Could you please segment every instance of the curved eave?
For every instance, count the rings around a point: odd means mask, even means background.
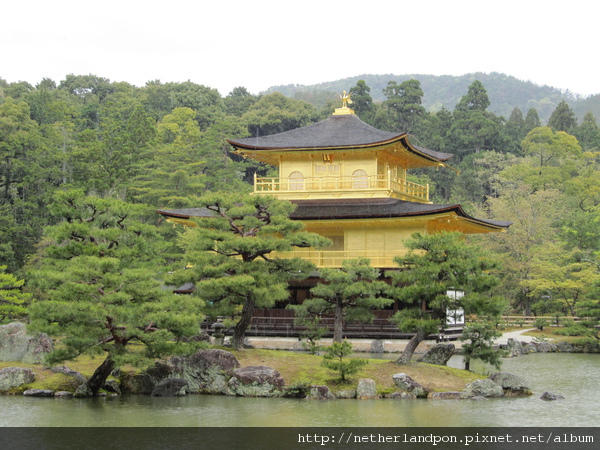
[[[244,157],[249,157],[273,164],[276,161],[279,154],[290,152],[312,152],[317,153],[325,151],[347,151],[384,148],[398,143],[410,153],[429,162],[434,166],[444,166],[456,170],[444,162],[450,159],[453,155],[433,151],[438,157],[427,153],[411,144],[405,132],[390,139],[368,143],[352,145],[330,146],[322,146],[276,147],[256,146],[240,143],[229,139],[225,140],[235,149],[233,152]]]
[[[448,220],[448,215],[453,216],[453,220],[463,221],[475,227],[491,231],[505,231],[513,222],[488,220],[475,218],[466,213],[459,204],[451,205],[418,204],[395,199],[366,201],[362,199],[349,199],[344,201],[330,200],[297,200],[291,202],[297,205],[297,209],[289,216],[293,219],[302,221],[345,220],[399,219],[404,218],[431,217],[433,221],[437,215],[440,220]],[[193,219],[214,217],[213,212],[204,208],[188,208],[190,209],[157,210],[158,213],[176,222],[185,224],[194,225]],[[443,219],[441,215],[447,215]]]
[[[453,155],[429,150],[428,151],[436,154],[437,156],[430,154],[424,152],[423,149],[420,149],[412,145],[408,139],[408,136],[405,132],[400,138],[400,140],[406,149],[411,152],[415,154],[424,158],[428,159],[433,162],[444,162],[452,158]]]
[[[508,222],[488,220],[475,218],[466,213],[460,204],[450,206],[445,209],[442,209],[438,212],[454,212],[459,219],[467,221],[474,224],[495,230],[500,231],[505,231],[513,222]]]
[[[316,216],[308,218],[300,217],[293,217],[294,220],[308,221],[331,220],[342,220],[379,219],[428,217],[435,216],[446,213],[455,213],[458,220],[463,220],[472,224],[496,231],[504,231],[513,223],[504,223],[502,225],[498,222],[474,218],[467,215],[463,212],[452,208],[421,212],[407,213],[395,215],[385,214],[364,216],[360,214],[350,215],[346,215],[342,217],[334,217],[325,215],[321,216]]]
[[[483,228],[492,231],[504,231],[510,226],[511,222],[494,221],[474,218],[467,214],[459,204],[451,205],[419,204],[393,199],[388,199],[381,202],[375,199],[371,202],[363,200],[355,202],[349,200],[344,202],[334,201],[291,201],[299,206],[291,215],[294,220],[308,221],[331,220],[352,220],[393,219],[425,217],[431,217],[443,215],[453,215],[455,220],[465,221],[474,226]]]
[[[296,146],[298,147],[280,146],[269,147],[263,146],[255,146],[247,144],[243,144],[232,140],[226,139],[227,142],[235,148],[237,153],[242,153],[245,151],[279,152],[286,151],[313,151],[317,152],[327,150],[347,150],[371,148],[389,145],[399,141],[408,135],[404,133],[389,139],[380,141],[351,145],[327,146]]]

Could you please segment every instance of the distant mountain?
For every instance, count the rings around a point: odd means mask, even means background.
[[[361,79],[371,88],[370,94],[377,103],[386,99],[382,92],[390,80],[399,83],[411,79],[419,80],[424,93],[423,104],[428,111],[439,111],[443,106],[452,111],[459,99],[467,93],[468,87],[475,80],[481,81],[487,91],[491,103],[489,110],[498,115],[508,118],[514,108],[519,106],[524,116],[530,108],[535,108],[541,120],[545,123],[561,100],[566,100],[577,116],[580,124],[584,115],[590,110],[600,122],[600,95],[584,97],[552,87],[537,85],[529,81],[523,81],[511,76],[494,72],[488,74],[476,72],[459,76],[444,75],[440,76],[418,74],[396,75],[391,74],[381,75],[366,74],[309,86],[299,85],[273,86],[266,93],[280,92],[286,96],[304,100],[320,108],[329,101],[338,98],[338,94],[353,87]]]

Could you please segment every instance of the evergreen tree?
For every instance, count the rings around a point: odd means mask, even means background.
[[[259,97],[252,94],[244,87],[239,86],[234,88],[224,99],[225,107],[227,114],[240,117],[249,110],[249,108],[259,100]]]
[[[485,110],[491,105],[487,93],[481,82],[476,80],[469,86],[467,94],[460,99],[455,108],[453,124],[449,133],[452,139],[453,150],[461,156],[471,153],[478,153],[482,150],[491,150],[505,147],[505,141],[503,119]]]
[[[172,282],[178,285],[188,282],[195,283],[197,295],[211,304],[214,315],[226,315],[235,317],[236,323],[234,328],[232,345],[237,349],[243,346],[245,332],[250,323],[254,309],[258,307],[271,307],[278,301],[289,298],[288,281],[297,278],[307,278],[314,267],[310,262],[296,258],[278,258],[275,253],[291,251],[295,247],[319,247],[329,244],[328,240],[320,236],[302,231],[303,224],[288,218],[294,207],[290,202],[276,200],[271,197],[221,193],[205,195],[197,201],[197,206],[205,208],[214,215],[198,220],[196,228],[188,228],[181,236],[180,244],[184,251],[188,269],[176,271],[171,278]]]
[[[548,127],[552,128],[555,131],[562,131],[568,133],[572,133],[576,130],[577,126],[577,120],[574,113],[566,102],[563,99],[558,105],[554,111],[551,115],[548,122]]]
[[[494,339],[503,335],[495,329],[492,323],[482,321],[478,321],[470,324],[464,328],[463,333],[460,339],[463,343],[461,347],[461,355],[463,355],[465,364],[465,370],[470,370],[470,364],[472,359],[477,359],[490,364],[497,369],[500,369],[503,353],[493,348],[494,344]]]
[[[383,92],[387,99],[384,103],[387,112],[390,116],[388,120],[388,128],[393,131],[410,133],[425,114],[425,108],[421,105],[424,94],[421,88],[419,80],[411,79],[398,84],[394,81],[390,81]]]
[[[22,265],[29,255],[34,252],[34,248],[40,238],[42,227],[51,221],[46,210],[54,189],[60,182],[60,164],[61,158],[56,147],[51,146],[52,140],[46,141],[38,124],[30,118],[30,109],[24,101],[15,102],[9,97],[0,107],[0,210],[5,216],[0,219],[0,253],[4,253],[8,259],[2,261],[3,266],[11,262],[11,270]]]
[[[402,331],[415,333],[398,360],[397,364],[408,364],[416,348],[429,334],[437,332],[445,318],[447,308],[458,309],[480,294],[489,290],[497,284],[497,278],[486,273],[493,265],[483,254],[481,250],[464,242],[462,233],[455,233],[424,235],[416,233],[405,244],[410,252],[404,257],[397,257],[395,260],[402,270],[387,272],[392,279],[391,296],[412,307],[398,312],[394,317]],[[466,294],[459,301],[449,298],[446,292],[451,289],[460,290]]]
[[[525,128],[525,120],[521,111],[519,108],[514,108],[508,120],[505,125],[505,131],[510,147],[508,151],[515,154],[519,154],[521,150],[520,144],[526,135]]]
[[[352,108],[362,121],[369,124],[373,122],[376,109],[370,94],[370,87],[366,85],[365,80],[359,80],[356,85],[349,90],[352,102]]]
[[[333,341],[341,343],[343,338],[344,324],[349,321],[369,322],[373,320],[373,310],[383,308],[394,301],[380,296],[387,286],[385,282],[377,280],[379,276],[379,270],[370,266],[370,261],[364,257],[360,259],[344,261],[341,269],[320,269],[320,275],[324,281],[311,289],[312,296],[299,305],[289,305],[299,317],[321,316],[333,312],[334,318],[334,330]]]
[[[29,270],[28,284],[39,297],[29,308],[31,327],[54,336],[62,336],[60,345],[49,357],[50,362],[72,359],[83,353],[106,354],[105,359],[87,382],[88,392],[93,395],[97,394],[112,371],[125,363],[140,364],[168,355],[189,353],[199,347],[187,338],[198,335],[202,314],[203,302],[195,297],[178,296],[165,289],[161,279],[166,270],[165,252],[169,246],[155,227],[144,223],[140,219],[146,208],[140,205],[135,206],[110,198],[85,197],[82,191],[58,192],[52,211],[63,221],[56,225],[45,228],[43,246]]]
[[[468,93],[460,99],[455,108],[455,111],[465,112],[472,111],[486,111],[490,105],[490,101],[486,89],[480,81],[476,80],[468,87]]]
[[[338,372],[340,381],[345,382],[348,376],[350,376],[360,371],[363,366],[368,364],[368,360],[358,359],[351,359],[348,361],[344,361],[344,358],[352,353],[352,347],[350,343],[346,341],[341,342],[333,342],[332,346],[326,348],[326,351],[322,365],[327,368]]]
[[[589,112],[585,114],[585,115],[581,125],[578,128],[574,134],[577,138],[584,151],[598,151],[600,148],[600,127],[598,127],[595,116]]]
[[[6,321],[12,321],[23,318],[26,313],[26,307],[32,295],[21,290],[25,280],[21,280],[9,273],[5,273],[7,266],[0,266],[0,324]]]
[[[530,108],[527,113],[525,119],[524,127],[523,131],[525,135],[534,129],[541,126],[541,122],[537,112],[534,108]]]

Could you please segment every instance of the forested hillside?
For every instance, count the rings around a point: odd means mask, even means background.
[[[356,84],[358,80],[364,80],[371,89],[371,94],[375,102],[382,102],[386,98],[383,92],[389,81],[400,83],[412,79],[419,80],[424,93],[422,104],[427,111],[437,112],[443,107],[451,111],[472,82],[479,79],[486,88],[490,101],[490,111],[507,119],[513,108],[517,107],[524,111],[534,107],[543,123],[547,122],[552,112],[562,100],[566,101],[572,108],[579,120],[582,120],[586,112],[592,112],[595,116],[600,116],[600,94],[584,98],[574,93],[547,86],[540,86],[528,81],[520,80],[512,76],[499,73],[472,73],[459,76],[439,76],[420,74],[392,75],[373,75],[367,74],[314,85],[288,85],[271,87],[267,92],[280,92],[287,96],[307,101],[320,108],[328,101],[336,98],[337,94]]]
[[[282,132],[318,121],[342,105],[337,93],[326,98],[317,89],[301,95],[322,107],[274,92],[255,96],[240,86],[224,97],[218,91],[189,81],[181,83],[152,81],[141,87],[92,75],[70,75],[60,81],[43,79],[35,87],[25,82],[9,83],[0,79],[0,264],[8,272],[25,278],[29,267],[39,264],[40,252],[51,244],[43,228],[71,218],[56,213],[56,202],[69,202],[59,193],[75,189],[81,195],[118,199],[146,208],[142,219],[153,225],[160,221],[155,209],[193,207],[198,196],[208,191],[250,191],[254,172],[267,173],[273,169],[232,155],[225,139]],[[379,76],[376,81],[360,80],[327,86],[335,91],[350,90],[356,114],[364,121],[380,129],[409,133],[414,144],[456,155],[450,162],[457,170],[426,170],[411,172],[411,180],[430,185],[436,203],[458,203],[478,217],[514,221],[508,233],[484,235],[479,239],[502,265],[502,283],[496,291],[514,311],[600,316],[600,132],[594,111],[595,98],[577,99],[578,111],[556,91],[496,74],[487,77],[468,76],[442,87],[441,78],[396,80]],[[0,321],[11,318],[11,314],[2,315],[2,305],[9,302],[0,289]],[[173,243],[173,229],[160,231]],[[493,109],[502,93],[502,113]],[[171,248],[174,257],[181,249]]]

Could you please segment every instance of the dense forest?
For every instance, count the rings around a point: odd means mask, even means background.
[[[318,90],[307,90],[298,98],[298,92],[253,94],[239,86],[223,97],[214,89],[191,82],[176,83],[153,81],[141,87],[92,75],[70,75],[60,82],[44,78],[35,87],[25,82],[10,83],[0,80],[0,266],[6,266],[0,277],[26,280],[28,268],[36,264],[36,252],[49,245],[43,229],[61,221],[52,208],[61,192],[71,189],[101,198],[113,198],[143,208],[142,220],[154,225],[160,221],[155,209],[194,207],[196,198],[207,191],[251,191],[250,181],[255,172],[266,173],[274,169],[232,155],[225,139],[278,133],[323,119],[342,103],[337,94],[309,103],[309,94],[320,95]],[[362,120],[380,129],[409,133],[416,145],[453,154],[453,170],[424,170],[412,172],[413,181],[431,184],[436,203],[459,203],[476,217],[514,221],[508,232],[473,237],[502,263],[501,282],[494,293],[507,299],[507,307],[516,312],[590,316],[599,316],[600,275],[600,135],[593,98],[564,100],[564,94],[542,87],[539,96],[522,103],[522,95],[509,89],[503,91],[501,105],[494,105],[499,94],[493,77],[458,80],[445,94],[427,92],[441,89],[436,80],[386,80],[381,75],[372,86],[366,77],[347,85],[332,84],[327,88],[351,91],[353,108]],[[0,321],[12,315],[1,308],[10,302],[2,291],[19,287],[16,282],[0,284]],[[495,97],[488,95],[487,82],[495,86]],[[574,110],[573,103],[590,106],[589,110]]]

